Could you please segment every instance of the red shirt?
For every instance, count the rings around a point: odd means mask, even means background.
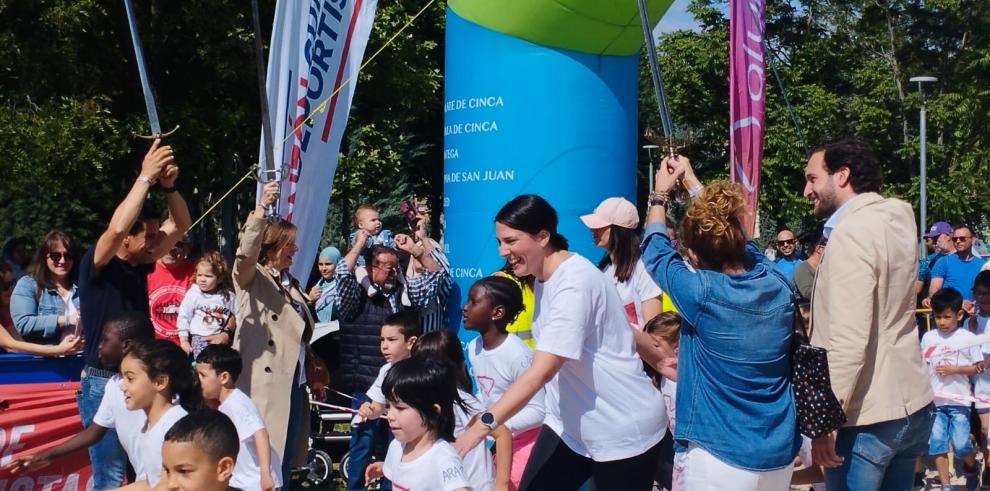
[[[196,261],[186,260],[167,267],[156,261],[152,272],[148,274],[147,279],[150,317],[155,330],[155,337],[159,339],[167,339],[178,344],[177,318],[181,302],[195,272]]]

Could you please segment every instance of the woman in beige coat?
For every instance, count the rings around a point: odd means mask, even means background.
[[[308,399],[304,385],[308,382],[315,391],[322,391],[327,370],[317,368],[307,346],[312,332],[313,320],[307,306],[307,299],[298,282],[288,271],[296,248],[296,226],[288,222],[270,223],[265,217],[265,207],[277,200],[278,183],[270,182],[264,186],[261,202],[248,217],[242,233],[233,268],[233,276],[238,304],[239,326],[235,333],[233,345],[243,357],[243,370],[236,385],[251,398],[262,414],[272,443],[283,463],[283,479],[287,489],[290,478],[289,469],[306,459],[308,442]]]

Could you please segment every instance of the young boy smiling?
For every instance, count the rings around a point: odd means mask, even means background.
[[[162,447],[162,480],[170,491],[225,491],[234,489],[229,484],[236,465],[239,445],[237,432],[234,424],[225,414],[211,410],[205,410],[192,413],[177,421],[165,435]]]

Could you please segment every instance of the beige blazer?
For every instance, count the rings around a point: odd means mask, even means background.
[[[823,258],[817,272],[812,302],[812,344],[827,349],[832,387],[848,417],[847,426],[861,426],[903,418],[918,411],[934,400],[921,354],[914,311],[916,298],[914,288],[918,267],[917,230],[911,205],[896,199],[886,199],[875,193],[863,193],[849,201],[828,238]]]
[[[278,281],[258,261],[266,220],[255,217],[253,213],[247,219],[236,255],[232,272],[238,304],[239,327],[235,331],[233,346],[242,354],[243,370],[236,385],[249,396],[261,412],[273,445],[282,459],[285,446],[294,371],[298,363],[300,346],[309,338],[313,322],[308,309],[304,309],[305,321],[288,301],[289,295],[303,306],[307,305],[306,298],[298,288],[283,289]],[[300,434],[294,438],[297,443],[295,455],[305,459],[308,442],[308,418],[303,414]],[[308,414],[308,405],[302,409]]]

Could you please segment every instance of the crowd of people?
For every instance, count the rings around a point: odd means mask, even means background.
[[[990,412],[989,334],[990,272],[973,250],[973,229],[938,221],[926,234],[932,254],[919,260],[911,205],[879,194],[882,172],[867,143],[849,137],[818,146],[807,155],[805,194],[823,225],[800,234],[781,228],[765,254],[746,233],[747,209],[740,187],[723,180],[702,184],[685,156],[666,157],[657,172],[645,217],[625,198],[607,198],[580,218],[604,255],[598,264],[570,250],[553,206],[538,195],[521,195],[504,204],[492,221],[504,267],[470,285],[461,311],[464,328],[479,335],[465,346],[446,323],[452,276],[441,243],[429,237],[422,214],[406,234],[383,229],[378,209],[365,205],[355,208],[347,252],[328,245],[318,253],[316,281],[302,283],[289,272],[297,249],[295,225],[268,217],[265,210],[279,198],[278,183],[264,184],[255,208],[245,219],[233,260],[197,247],[185,234],[192,220],[177,184],[179,169],[170,147],[155,142],[141,163],[140,174],[95,243],[82,252],[68,235],[56,230],[44,236],[31,262],[25,239],[8,241],[0,267],[0,348],[52,356],[82,351],[85,362],[77,400],[84,430],[66,441],[32,455],[16,455],[5,467],[17,473],[35,470],[70,452],[88,448],[95,489],[290,489],[292,469],[304,463],[308,447],[310,401],[334,394],[351,400],[347,489],[446,490],[577,490],[589,482],[598,490],[783,490],[798,482],[822,490],[912,490],[919,458],[931,455],[942,486],[951,484],[947,455],[951,448],[971,490],[981,481],[971,431],[985,450]],[[810,344],[826,349],[831,389],[846,423],[817,435],[801,435],[797,405],[793,358],[796,320],[810,331]],[[310,346],[315,328],[325,322],[339,322],[339,348],[330,364]],[[676,223],[667,210],[679,186],[688,190],[686,213]],[[164,221],[148,197],[162,192],[169,211]]]

